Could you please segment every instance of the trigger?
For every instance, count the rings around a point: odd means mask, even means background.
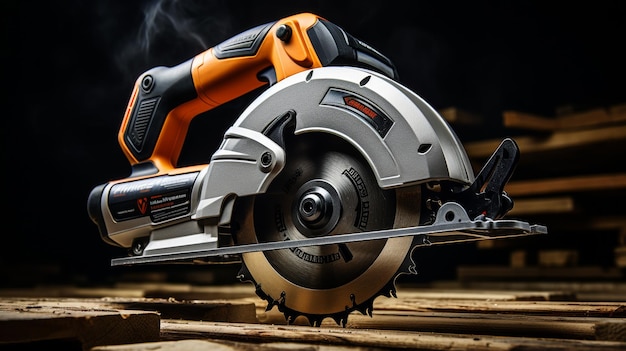
[[[257,79],[259,79],[259,81],[266,82],[271,86],[272,86],[277,83],[276,71],[275,71],[274,67],[268,67],[257,74]]]

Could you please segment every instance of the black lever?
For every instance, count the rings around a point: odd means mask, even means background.
[[[504,190],[505,185],[510,179],[514,171],[519,160],[519,148],[516,142],[512,139],[506,138],[501,143],[482,168],[471,185],[460,193],[457,200],[466,210],[470,218],[474,218],[481,215],[494,219],[500,218],[513,208],[513,200],[508,196]]]

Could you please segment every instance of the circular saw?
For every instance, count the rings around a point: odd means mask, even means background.
[[[303,315],[311,325],[319,326],[326,317],[345,327],[350,312],[372,315],[373,302],[378,296],[395,297],[395,279],[401,274],[416,274],[411,252],[419,246],[548,233],[546,227],[503,218],[514,204],[504,190],[518,161],[519,151],[514,140],[505,138],[476,176],[462,145],[451,127],[427,102],[398,82],[396,69],[388,58],[327,20],[305,12],[250,29],[174,67],[156,67],[143,73],[137,80],[117,138],[133,169],[129,177],[96,186],[89,195],[88,212],[105,242],[126,249],[129,255],[111,260],[113,265],[180,263],[241,263],[240,280],[254,283],[256,294],[283,313],[288,323]],[[225,132],[221,143],[208,164],[176,167],[191,119],[258,88],[264,88]]]

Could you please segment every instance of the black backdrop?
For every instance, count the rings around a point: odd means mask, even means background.
[[[135,78],[146,69],[159,65],[175,65],[246,29],[299,12],[314,12],[337,24],[390,57],[398,67],[401,82],[426,99],[434,108],[457,107],[483,115],[489,123],[479,130],[457,130],[463,141],[502,136],[501,111],[512,108],[551,116],[558,106],[593,107],[622,103],[626,100],[624,39],[626,32],[626,1],[555,2],[551,1],[255,1],[86,1],[70,0],[41,2],[11,1],[2,3],[3,158],[3,223],[0,261],[4,282],[21,284],[81,276],[87,281],[97,281],[111,272],[108,259],[124,254],[103,242],[86,212],[87,195],[95,185],[128,176],[129,166],[117,143],[117,133]],[[247,102],[245,98],[221,108],[218,118],[198,123],[190,133],[196,138],[183,156],[185,161],[207,161],[220,140],[221,133]],[[433,255],[430,265],[448,268],[460,260],[473,258],[456,255],[454,259]],[[32,266],[58,267],[43,275]]]

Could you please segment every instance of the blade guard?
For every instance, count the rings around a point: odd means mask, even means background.
[[[381,188],[391,188],[435,180],[451,180],[467,186],[475,181],[468,156],[458,138],[445,120],[421,98],[397,82],[373,71],[352,67],[323,67],[296,74],[283,80],[261,94],[242,114],[227,133],[220,147],[213,157],[203,184],[200,204],[193,219],[216,217],[221,215],[224,199],[231,195],[241,196],[263,192],[280,169],[283,156],[276,151],[282,150],[280,131],[287,123],[295,122],[295,134],[314,133],[329,133],[344,139],[363,155],[371,167]],[[263,157],[279,161],[263,168]],[[253,151],[249,148],[251,144],[262,145],[266,147]]]

